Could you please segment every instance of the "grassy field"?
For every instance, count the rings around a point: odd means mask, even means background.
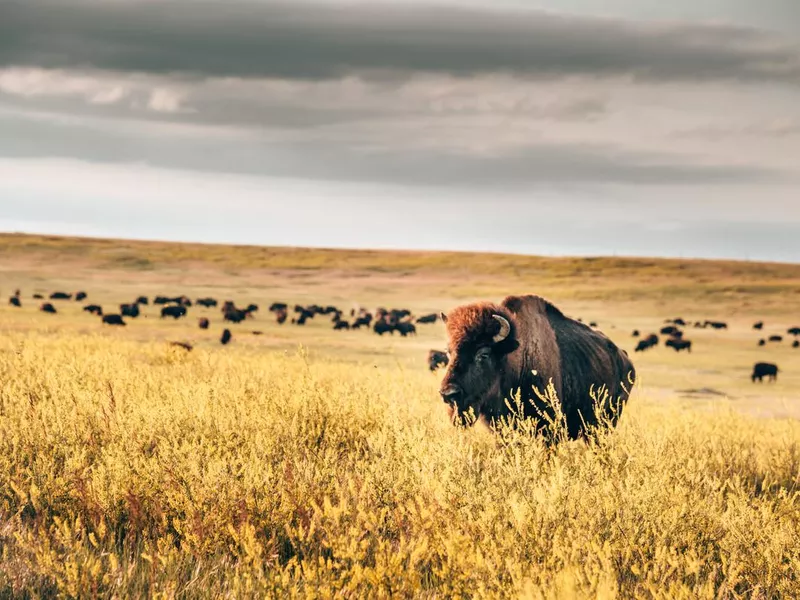
[[[0,538],[0,596],[143,597],[529,597],[775,598],[800,596],[800,420],[800,351],[785,342],[758,348],[757,339],[799,324],[800,265],[622,259],[565,259],[491,255],[281,249],[92,240],[0,235]],[[635,343],[630,330],[656,331],[666,317],[727,320],[729,331],[687,330],[694,352],[677,354],[662,347],[633,357],[640,377],[619,427],[595,445],[565,444],[550,452],[523,431],[494,436],[483,430],[456,430],[449,424],[436,393],[439,376],[426,370],[425,353],[444,344],[442,325],[421,326],[417,338],[380,337],[368,331],[338,332],[318,317],[303,327],[275,324],[265,309],[272,301],[399,307],[426,313],[476,299],[499,299],[510,293],[537,293],[554,301],[569,314],[591,320],[630,353]],[[32,293],[82,289],[106,308],[142,295],[206,295],[262,305],[255,319],[230,327],[235,339],[225,348],[217,341],[223,325],[217,311],[191,307],[188,320],[162,321],[152,306],[125,328],[106,328],[74,302],[59,302],[57,316],[39,313]],[[751,384],[749,374],[758,359],[777,362],[782,370],[777,384]],[[21,287],[24,308],[5,306],[5,296]],[[168,346],[168,340],[194,343],[191,353]],[[199,315],[212,319],[208,332],[195,327]],[[750,329],[758,318],[767,321],[763,334]]]

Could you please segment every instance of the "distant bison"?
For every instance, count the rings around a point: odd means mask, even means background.
[[[40,311],[43,312],[51,314],[56,314],[57,312],[56,308],[50,303],[45,303],[40,306]]]
[[[419,324],[430,324],[435,323],[438,319],[438,315],[434,313],[421,316],[414,321]]]
[[[762,321],[758,321],[753,325],[753,329],[758,330],[762,330],[764,326],[764,322]]]
[[[640,337],[640,331],[638,330],[633,330],[632,335],[632,337]]]
[[[338,320],[340,321],[335,321],[334,324],[333,329],[336,330],[349,330],[350,326],[348,322],[344,320]]]
[[[230,308],[223,313],[223,319],[230,322],[235,323],[239,323],[245,320],[249,314],[246,310],[243,310],[235,308]]]
[[[145,305],[149,305],[149,300],[147,296],[140,296],[134,301],[138,304]]]
[[[717,330],[728,329],[728,327],[727,323],[718,321],[705,321],[704,325],[712,328]]]
[[[444,352],[436,350],[430,350],[427,359],[430,371],[435,371],[441,366],[447,366],[449,360],[447,354]]]
[[[776,381],[779,369],[777,365],[770,363],[759,362],[754,365],[754,369],[751,378],[753,382],[757,381],[762,382],[764,377],[766,377],[771,381]]]
[[[103,311],[101,306],[94,304],[92,305],[88,305],[83,307],[83,311],[87,312],[96,316],[103,316]]]
[[[762,339],[759,340],[758,345],[759,346],[765,346],[766,344],[766,340],[762,338]]]
[[[658,345],[659,340],[658,336],[654,334],[650,334],[648,337],[639,341],[634,351],[637,352],[643,352],[649,349]]]
[[[221,344],[226,345],[231,341],[232,337],[232,335],[229,329],[225,329],[222,334],[220,341]]]
[[[201,298],[196,300],[196,304],[208,308],[212,308],[218,306],[218,302],[215,298],[207,297],[205,298]]]
[[[793,348],[797,348],[800,347],[800,340],[795,340],[794,342],[793,340],[792,346]]]
[[[43,299],[44,297],[43,295],[39,293],[36,293],[32,295],[33,299]]]
[[[49,297],[49,299],[54,300],[67,300],[71,299],[72,295],[68,293],[62,292],[53,292]]]
[[[81,301],[86,300],[87,296],[86,292],[82,291],[78,291],[75,295],[74,297],[75,301]]]
[[[416,327],[413,323],[406,321],[401,321],[395,325],[395,329],[399,332],[402,337],[405,337],[409,335],[416,335],[417,332]]]
[[[133,303],[129,304],[120,304],[120,314],[125,317],[136,318],[140,315],[140,311],[138,303]]]
[[[672,325],[664,327],[660,329],[660,334],[670,336],[674,336],[682,332],[678,327]]]
[[[537,428],[549,440],[547,422],[556,416],[551,405],[541,400],[534,390],[544,391],[550,382],[559,398],[568,437],[574,439],[588,436],[590,428],[601,424],[616,425],[629,394],[628,386],[635,381],[635,369],[627,356],[608,337],[567,317],[556,307],[540,297],[531,295],[522,297],[508,296],[501,304],[477,303],[458,307],[442,318],[446,325],[450,358],[440,389],[440,394],[454,423],[465,423],[468,412],[490,425],[502,419],[512,417],[512,411],[505,402],[506,393],[518,390],[521,398],[519,417],[533,420]],[[607,391],[595,404],[590,393],[600,385]]]
[[[800,336],[800,327],[793,327],[789,329],[788,328],[787,333],[790,335],[796,336]]]
[[[178,319],[185,316],[187,314],[187,310],[185,306],[177,305],[173,305],[169,306],[164,306],[161,310],[161,318],[172,317],[177,320]]]
[[[779,335],[773,335],[768,338],[769,343],[770,342],[774,342],[778,343],[783,341],[783,337]]]
[[[287,310],[284,308],[285,309],[280,309],[272,312],[274,312],[276,316],[276,322],[279,324],[283,324],[287,320],[288,316]]]
[[[208,318],[202,318],[198,319],[198,325],[200,329],[208,329],[210,324],[210,322]]]
[[[16,296],[11,296],[9,299],[9,305],[17,307],[21,307],[22,306],[20,298]]]
[[[102,317],[102,323],[110,325],[122,326],[126,325],[121,315],[117,314],[107,314]]]
[[[270,313],[271,312],[284,311],[288,311],[288,306],[286,303],[276,302],[272,304],[271,304],[269,308]]]
[[[390,325],[385,319],[376,320],[373,326],[373,331],[381,336],[385,333],[393,334],[394,330],[394,326]]]
[[[689,340],[685,340],[676,338],[672,338],[665,342],[665,346],[673,348],[677,352],[684,350],[691,353],[692,342]]]

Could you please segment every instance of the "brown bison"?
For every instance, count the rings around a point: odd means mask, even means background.
[[[647,337],[639,341],[634,351],[637,352],[643,352],[653,347],[657,346],[659,342],[659,337],[655,334],[651,334]]]
[[[36,293],[32,295],[33,299],[44,299],[44,297],[43,295],[39,293]]]
[[[195,303],[200,306],[208,308],[212,308],[218,306],[218,302],[215,298],[207,297],[198,299],[197,299]]]
[[[178,319],[185,316],[187,314],[187,310],[185,306],[179,305],[171,305],[169,306],[164,306],[161,310],[161,318],[164,318],[170,316],[177,320]]]
[[[429,324],[434,323],[438,320],[438,316],[435,312],[430,314],[424,315],[416,318],[415,322],[418,324]]]
[[[120,304],[120,314],[125,317],[136,318],[140,315],[140,311],[138,303],[132,303],[128,304]]]
[[[800,336],[800,327],[793,327],[789,329],[788,328],[787,333],[790,335],[796,336]]]
[[[435,350],[430,350],[427,358],[430,371],[435,371],[441,366],[446,366],[449,362],[448,358],[447,353],[441,351]]]
[[[768,342],[773,342],[778,343],[783,341],[783,337],[779,335],[773,335],[768,338]]]
[[[72,294],[67,293],[63,292],[53,292],[49,297],[50,300],[68,300],[72,298]]]
[[[691,353],[692,342],[689,340],[685,340],[678,338],[673,338],[665,341],[665,346],[673,348],[677,352],[684,350],[686,350]]]
[[[121,315],[117,314],[107,314],[102,317],[102,323],[110,325],[122,326],[126,325]]]
[[[632,337],[636,337],[637,339],[641,335],[639,330],[633,330],[632,335]]]
[[[147,296],[140,296],[134,301],[138,304],[145,305],[149,305],[149,300]]]
[[[87,312],[96,316],[103,316],[103,311],[101,306],[93,304],[94,305],[88,305],[83,307],[83,311]]]
[[[21,307],[22,306],[20,298],[17,296],[11,296],[9,299],[9,305],[17,307]]]
[[[226,345],[231,341],[232,337],[232,335],[229,329],[225,329],[222,334],[220,341],[221,344]]]
[[[276,302],[272,304],[271,304],[269,308],[270,313],[271,312],[286,311],[288,310],[288,306],[286,303]]]
[[[568,437],[572,439],[586,437],[591,428],[603,422],[615,426],[629,394],[629,386],[635,380],[635,370],[627,355],[603,334],[565,316],[558,308],[538,296],[529,295],[520,297],[508,296],[501,304],[479,303],[460,306],[442,317],[446,325],[450,360],[439,392],[454,423],[464,423],[469,412],[489,425],[512,415],[512,409],[505,402],[506,396],[519,390],[521,417],[533,419],[538,430],[549,440],[547,421],[555,416],[554,407],[539,396],[551,382],[559,399]],[[604,385],[607,392],[595,402],[591,392]]]
[[[200,329],[208,329],[210,325],[210,322],[208,318],[199,318],[198,321],[198,325]]]
[[[339,320],[334,322],[333,330],[349,330],[350,328],[350,324],[345,320]]]
[[[408,321],[402,321],[397,323],[394,327],[395,330],[399,332],[402,337],[406,337],[409,335],[416,335],[417,332],[416,327],[414,324]]]
[[[74,297],[75,301],[82,301],[86,299],[87,297],[87,293],[83,291],[78,291],[75,295]]]
[[[664,327],[660,330],[660,334],[670,336],[675,336],[681,333],[681,330],[677,327],[673,325],[668,326]]]
[[[792,344],[792,348],[800,348],[800,340],[795,340]]]
[[[40,311],[43,312],[51,314],[56,314],[57,312],[56,308],[50,303],[45,303],[40,306]]]
[[[754,365],[754,369],[750,379],[754,382],[756,381],[763,382],[763,377],[767,377],[771,381],[776,381],[779,369],[777,365],[770,363],[759,362]]]
[[[288,317],[287,309],[283,308],[278,310],[273,311],[276,316],[276,320],[277,324],[281,324],[285,323]]]
[[[764,322],[762,321],[758,321],[753,325],[753,329],[758,330],[762,330],[764,326]]]

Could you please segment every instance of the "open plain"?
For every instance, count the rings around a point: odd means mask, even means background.
[[[0,596],[205,597],[550,597],[771,598],[800,596],[800,352],[787,330],[800,324],[800,265],[623,258],[557,258],[483,254],[293,249],[1,235],[0,251]],[[479,428],[460,430],[449,424],[437,392],[440,375],[428,371],[426,352],[445,347],[442,323],[417,325],[417,335],[376,334],[370,329],[334,331],[330,318],[319,314],[302,326],[276,323],[270,303],[335,305],[347,315],[352,308],[408,308],[416,315],[446,311],[460,303],[527,293],[542,295],[573,317],[592,322],[632,356],[639,378],[619,426],[594,444],[564,443],[551,452],[523,430],[494,435]],[[123,327],[108,326],[81,309],[88,303],[116,313],[120,303],[161,295],[217,298],[261,307],[242,323],[223,323],[220,309],[191,306],[185,319],[162,319],[152,303]],[[647,336],[679,316],[692,353],[659,347],[635,353],[634,328]],[[86,301],[53,300],[56,315],[38,311],[50,292],[85,290]],[[751,383],[753,364],[763,361],[780,365],[777,382]],[[726,330],[692,327],[707,320],[727,322]],[[234,335],[225,347],[218,340],[225,327]],[[19,288],[21,308],[6,304]],[[757,343],[771,335],[782,335],[782,342]],[[169,344],[176,341],[192,345],[189,352]],[[211,322],[205,331],[196,325],[202,316]]]

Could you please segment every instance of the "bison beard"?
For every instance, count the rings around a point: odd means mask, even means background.
[[[513,415],[505,399],[520,392],[520,417],[534,419],[538,431],[550,440],[552,434],[546,420],[555,416],[554,409],[534,392],[544,393],[551,380],[560,403],[569,439],[585,438],[592,428],[602,423],[616,425],[635,377],[635,370],[628,357],[603,334],[567,317],[557,308],[538,296],[511,297],[505,298],[501,304],[479,303],[459,307],[443,318],[446,324],[449,344],[450,362],[442,382],[440,393],[454,421],[463,423],[470,412],[478,419],[491,425]],[[589,391],[606,386],[608,394],[597,406]]]

